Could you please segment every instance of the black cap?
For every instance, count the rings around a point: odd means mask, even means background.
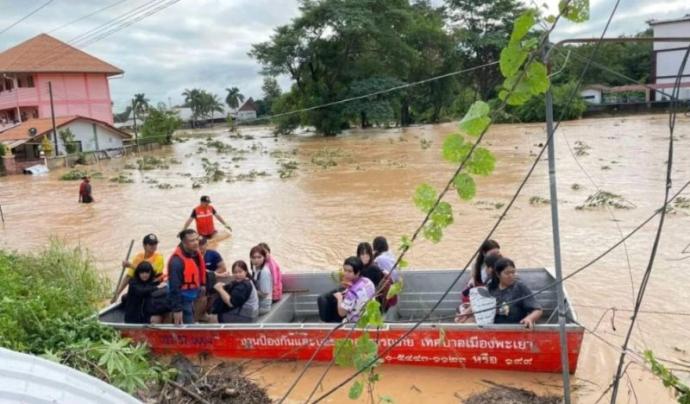
[[[210,197],[206,195],[205,195],[200,198],[200,200],[201,202],[206,203],[211,203]]]
[[[143,239],[143,244],[146,245],[156,245],[158,244],[158,240],[156,235],[154,234],[147,234]]]

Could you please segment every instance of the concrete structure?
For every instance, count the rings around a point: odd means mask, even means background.
[[[0,54],[0,132],[7,128],[30,119],[51,117],[49,90],[49,81],[52,85],[55,117],[78,115],[113,124],[112,105],[108,77],[124,73],[120,69],[45,34],[41,34],[1,53]]]
[[[40,145],[46,135],[53,145],[55,143],[52,134],[52,118],[42,118],[29,120],[0,133],[0,141],[10,152],[6,157],[4,164],[8,173],[16,173],[29,166],[36,164],[41,161]],[[78,116],[56,117],[56,126],[58,133],[69,129],[74,137],[74,143],[78,152],[102,151],[123,148],[125,142],[132,139],[131,135],[116,128],[109,123],[91,118]],[[65,144],[62,138],[58,135],[58,154],[66,154]]]
[[[603,92],[606,87],[601,85],[588,85],[584,86],[580,92],[580,97],[584,99],[584,101],[588,103],[597,105],[603,103]]]
[[[681,64],[684,55],[690,42],[654,42],[653,49],[652,70],[650,79],[656,88],[664,89],[665,92],[670,93],[673,86]],[[668,20],[651,20],[647,22],[653,30],[653,37],[690,37],[690,14],[681,18]],[[681,88],[679,94],[679,99],[690,99],[690,62],[685,67],[681,81]],[[655,94],[655,100],[668,100],[669,97],[659,94]]]

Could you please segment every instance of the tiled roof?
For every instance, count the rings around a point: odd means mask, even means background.
[[[41,34],[0,53],[0,73],[17,73],[28,72],[33,73],[42,72],[65,73],[104,73],[110,75],[123,74],[122,70],[46,34]]]
[[[5,143],[11,143],[15,144],[17,140],[26,140],[43,135],[52,131],[52,122],[51,118],[41,118],[39,119],[31,119],[0,133],[0,142]],[[59,128],[76,120],[83,120],[95,123],[102,126],[106,127],[119,134],[124,138],[131,138],[131,135],[118,129],[106,122],[87,117],[77,116],[63,116],[55,118],[56,128]],[[36,129],[36,134],[32,136],[29,131],[32,127]]]
[[[255,103],[253,99],[253,98],[250,97],[239,109],[238,111],[258,111],[258,108]]]

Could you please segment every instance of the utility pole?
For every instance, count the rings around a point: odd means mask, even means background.
[[[136,113],[136,108],[135,101],[136,100],[132,99],[132,107],[133,123],[133,127],[135,139],[135,144],[138,149],[138,136],[137,132]]]
[[[52,82],[48,81],[49,94],[50,100],[51,111],[51,115],[53,134],[53,138],[55,146],[55,150],[54,152],[56,157],[58,154],[58,140],[56,128],[54,108],[53,97],[52,86]]]

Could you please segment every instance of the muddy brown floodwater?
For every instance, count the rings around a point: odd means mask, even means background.
[[[218,212],[232,223],[234,235],[218,245],[226,261],[246,259],[251,246],[261,241],[268,242],[285,271],[333,271],[354,250],[357,243],[383,234],[396,246],[401,235],[412,233],[423,217],[410,200],[415,187],[424,181],[441,188],[454,169],[439,158],[443,138],[456,129],[455,123],[402,129],[354,131],[332,138],[302,136],[274,139],[267,128],[242,128],[243,139],[232,138],[222,129],[212,131],[211,137],[235,148],[220,154],[203,134],[151,154],[169,161],[169,168],[143,171],[123,168],[136,162],[134,157],[113,160],[87,167],[103,174],[104,180],[93,179],[95,203],[86,207],[77,203],[78,182],[57,180],[64,170],[37,177],[19,176],[0,178],[0,199],[7,223],[0,229],[0,247],[30,252],[44,245],[52,235],[89,248],[103,271],[114,279],[131,238],[138,244],[145,233],[156,232],[161,240],[160,249],[167,254],[175,246],[175,236],[202,194],[210,195]],[[630,231],[662,204],[668,131],[666,115],[573,121],[562,125],[556,142],[564,271],[566,275],[589,261],[621,238],[620,231]],[[476,200],[464,204],[449,194],[456,216],[441,243],[418,242],[408,256],[412,268],[461,268],[491,227],[529,167],[545,136],[542,125],[495,125],[484,140],[498,158],[494,175],[479,179]],[[632,285],[637,288],[646,265],[658,219],[627,241],[627,252],[621,247],[565,284],[583,323],[615,346],[621,345],[630,313],[619,310],[613,317],[605,308],[632,309]],[[558,393],[561,376],[553,375],[384,366],[375,393],[393,397],[398,403],[457,402],[475,392],[488,388],[482,379],[544,392]],[[512,257],[519,266],[552,266],[552,240],[549,208],[532,197],[548,198],[548,172],[544,160],[495,235],[505,255]],[[687,202],[668,217],[643,310],[690,313],[687,266],[690,261],[690,209]],[[658,356],[689,362],[688,315],[641,313],[630,347],[637,351],[652,349]],[[594,403],[610,383],[619,352],[586,333],[574,381],[577,403]],[[619,402],[674,402],[669,392],[639,365],[632,365],[622,386]],[[674,163],[674,190],[690,179],[690,119],[678,119]],[[575,210],[597,189],[583,173],[566,146],[566,138],[583,167],[602,190],[621,195],[633,209]],[[301,368],[301,362],[269,365],[254,376],[275,396],[282,394]],[[203,157],[232,177],[191,189],[204,171]],[[289,398],[304,401],[325,365],[316,365]],[[291,178],[279,178],[280,162],[296,161],[297,167]],[[349,372],[334,368],[324,388],[335,384]],[[121,173],[134,182],[125,184],[108,181]],[[347,400],[345,388],[331,399],[333,403]]]

